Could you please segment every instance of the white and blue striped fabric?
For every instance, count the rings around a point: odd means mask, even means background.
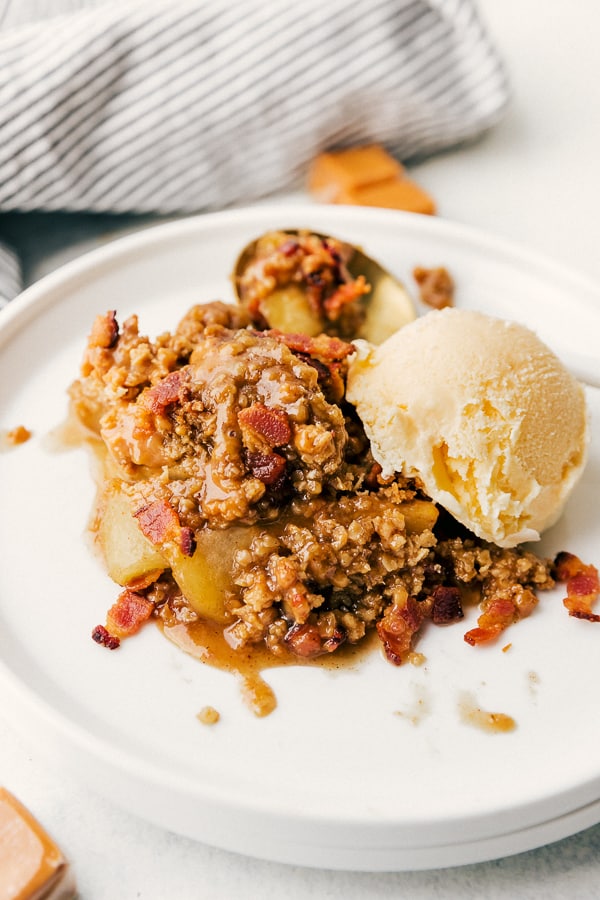
[[[478,135],[498,121],[508,97],[506,74],[471,0],[239,0],[104,0],[0,0],[0,239],[3,212],[43,210],[184,214],[249,202],[300,183],[312,158],[321,150],[378,141],[403,160],[430,154]],[[7,249],[0,251],[0,295],[8,299],[18,288],[18,264]]]

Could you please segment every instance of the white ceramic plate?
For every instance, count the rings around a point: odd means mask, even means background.
[[[82,451],[55,452],[46,437],[66,416],[66,388],[75,375],[94,314],[116,307],[120,320],[137,311],[142,330],[153,335],[173,326],[191,303],[232,296],[228,276],[241,245],[269,228],[305,226],[355,241],[410,283],[413,265],[447,265],[457,280],[457,304],[524,321],[556,347],[593,356],[600,323],[600,294],[583,279],[511,246],[440,220],[380,211],[307,206],[275,207],[221,213],[161,226],[118,241],[77,260],[30,288],[0,316],[0,429],[25,424],[35,435],[29,442],[0,456],[0,677],[3,706],[17,725],[96,789],[148,820],[211,844],[275,860],[316,866],[361,869],[409,869],[460,864],[517,852],[559,838],[600,820],[600,717],[597,713],[597,686],[600,681],[600,626],[570,618],[563,607],[561,589],[543,595],[533,616],[509,630],[497,646],[471,648],[462,640],[477,611],[460,626],[427,629],[418,645],[428,661],[421,667],[392,667],[375,651],[352,669],[282,668],[265,674],[279,701],[275,713],[257,720],[243,704],[235,678],[187,658],[150,626],[114,654],[95,646],[89,635],[117,594],[83,538],[94,494],[87,455]],[[545,536],[541,551],[549,555],[566,548],[600,565],[600,394],[589,389],[593,433],[589,466],[560,523]],[[483,709],[512,715],[518,726],[512,733],[486,733],[463,720],[465,692]],[[200,726],[195,714],[208,703],[221,711],[221,722],[213,728]]]

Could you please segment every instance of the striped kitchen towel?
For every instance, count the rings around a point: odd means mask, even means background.
[[[380,143],[402,160],[432,153],[476,136],[499,120],[509,95],[503,67],[471,0],[255,0],[109,0],[0,0],[0,212],[38,210],[189,213],[244,203],[300,184],[311,159],[322,150],[370,142]],[[0,254],[0,294],[13,293],[17,269]]]

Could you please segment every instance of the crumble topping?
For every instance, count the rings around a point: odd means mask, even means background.
[[[109,522],[124,527],[114,510],[115,502],[125,502],[138,539],[146,541],[139,566],[126,569],[106,538],[103,546],[110,574],[125,588],[94,638],[107,646],[135,631],[153,614],[168,624],[194,622],[204,617],[218,622],[229,646],[235,650],[260,645],[274,655],[308,659],[332,653],[376,630],[388,659],[396,665],[411,657],[416,636],[427,620],[438,626],[460,621],[466,603],[480,602],[479,624],[464,636],[471,645],[489,641],[536,606],[538,592],[552,588],[556,577],[569,580],[570,614],[582,617],[581,606],[594,600],[591,567],[577,568],[577,557],[562,557],[560,567],[520,547],[506,550],[476,538],[430,500],[418,480],[396,475],[384,479],[356,414],[344,398],[346,363],[354,348],[337,336],[285,334],[274,329],[259,332],[244,310],[217,302],[192,308],[173,331],[152,340],[140,334],[136,316],[119,326],[113,311],[96,319],[78,380],[71,387],[73,410],[104,450],[104,501]],[[128,530],[120,546],[134,539]]]

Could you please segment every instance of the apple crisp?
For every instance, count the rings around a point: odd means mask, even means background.
[[[287,334],[272,329],[258,330],[244,308],[217,302],[191,308],[175,329],[152,340],[140,333],[135,315],[120,325],[114,311],[98,316],[91,330],[79,378],[70,388],[73,413],[86,428],[102,460],[96,529],[109,574],[122,589],[104,624],[94,629],[94,640],[112,649],[153,616],[172,626],[204,620],[215,624],[232,650],[261,646],[274,658],[314,659],[361,640],[376,630],[388,659],[398,665],[409,656],[416,636],[426,622],[441,626],[463,619],[465,603],[481,603],[479,623],[464,636],[471,645],[488,641],[535,608],[538,592],[553,587],[558,567],[523,548],[503,549],[474,537],[425,495],[421,483],[396,475],[384,479],[353,407],[345,401],[345,377],[353,346],[336,336]],[[571,582],[582,571],[562,564]]]

